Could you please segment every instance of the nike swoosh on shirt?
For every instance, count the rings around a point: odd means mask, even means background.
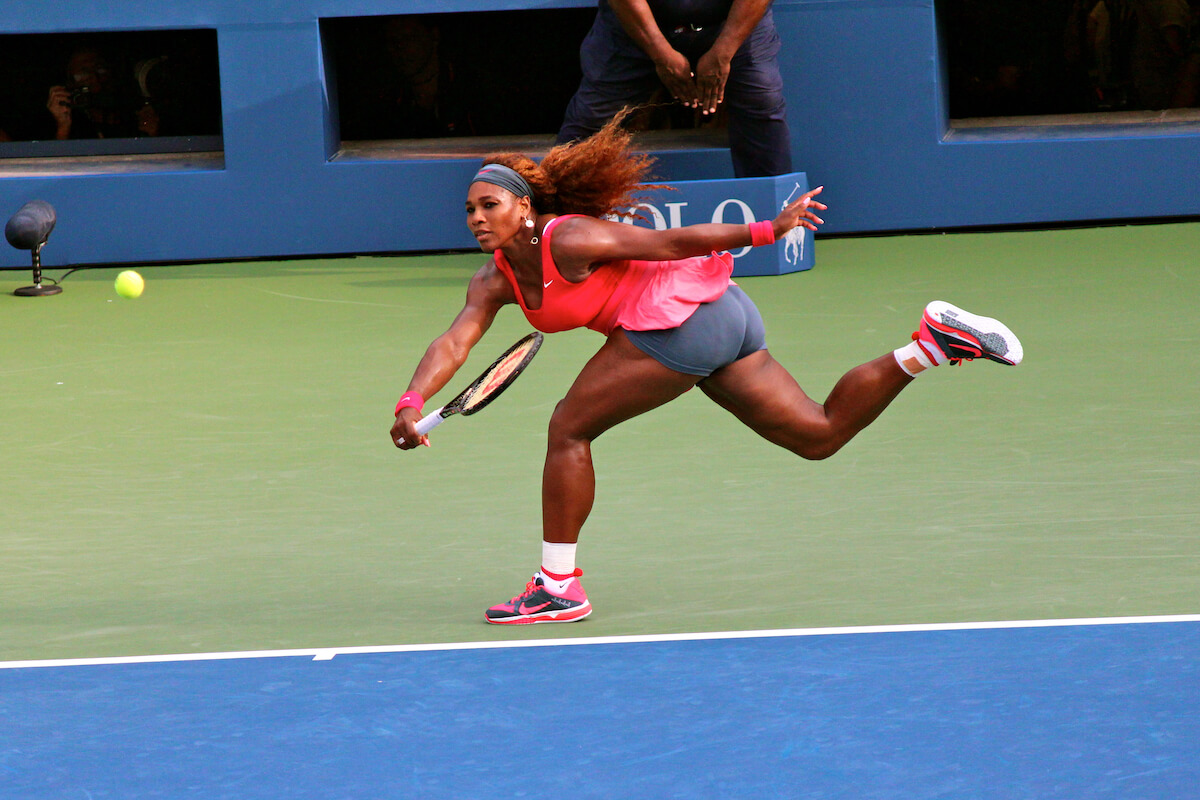
[[[553,280],[546,282],[543,283],[544,288],[548,288],[554,281]]]

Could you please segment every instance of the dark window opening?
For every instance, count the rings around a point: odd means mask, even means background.
[[[0,157],[44,157],[212,151],[221,149],[221,116],[216,31],[208,30],[0,35]]]
[[[331,52],[336,78],[340,132],[343,140],[415,139],[470,136],[496,136],[557,132],[567,102],[579,83],[578,48],[594,17],[594,9],[558,9],[537,11],[457,13],[336,19],[325,21],[325,41]]]
[[[1110,114],[1114,112],[1158,111],[1196,107],[1200,75],[1200,0],[1005,0],[1001,2],[977,2],[973,0],[938,0],[937,7],[948,76],[949,116],[954,119],[1045,115]]]
[[[566,107],[580,82],[579,49],[596,15],[595,7],[497,12],[474,12],[331,19],[323,21],[323,38],[333,73],[340,137],[343,142],[478,137],[554,136],[560,128]],[[675,130],[720,125],[718,121],[700,119],[699,113],[659,96],[627,124],[635,130]]]

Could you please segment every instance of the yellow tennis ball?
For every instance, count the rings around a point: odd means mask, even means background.
[[[131,299],[139,297],[142,293],[144,289],[144,281],[142,277],[138,272],[130,270],[120,272],[115,281],[115,291],[122,297]]]

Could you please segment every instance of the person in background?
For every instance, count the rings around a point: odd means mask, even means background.
[[[556,143],[583,139],[595,133],[625,106],[644,103],[662,86],[681,104],[712,116],[723,105],[727,107],[729,141],[735,177],[752,177],[785,174],[792,171],[791,140],[778,58],[780,40],[773,22],[770,0],[600,0],[596,20],[581,46],[582,81],[566,110]]]
[[[53,120],[53,134],[47,137],[59,140],[130,137],[136,135],[137,122],[127,95],[116,79],[110,60],[98,49],[87,45],[73,50],[66,63],[66,82],[50,87],[46,107]]]
[[[1196,106],[1200,99],[1200,0],[1191,0],[1191,29],[1190,45],[1181,65],[1171,104],[1173,108],[1190,108]]]
[[[1133,0],[1132,5],[1135,15],[1135,28],[1130,59],[1137,108],[1152,110],[1166,109],[1172,105],[1178,79],[1187,54],[1191,32],[1191,12],[1187,0]]]

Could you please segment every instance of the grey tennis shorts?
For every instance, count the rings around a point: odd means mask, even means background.
[[[679,372],[706,377],[718,369],[766,347],[765,328],[761,315],[751,299],[737,286],[731,285],[721,297],[709,303],[701,304],[685,322],[673,329],[645,331],[626,331],[626,335],[635,346],[668,368]]]

